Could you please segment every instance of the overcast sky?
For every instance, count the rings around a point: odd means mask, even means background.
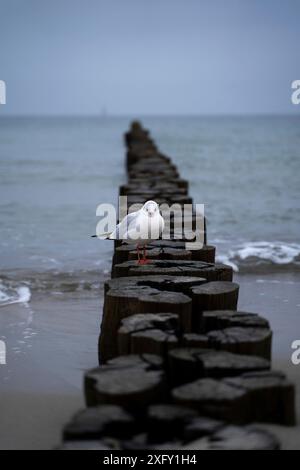
[[[148,114],[299,113],[300,108],[291,104],[291,81],[300,78],[299,49],[300,41],[300,0],[56,0],[0,0],[0,79],[5,80],[7,87],[7,104],[0,107],[0,115],[11,114],[100,114],[105,107],[109,114]]]

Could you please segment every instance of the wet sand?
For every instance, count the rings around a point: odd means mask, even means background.
[[[50,395],[43,392],[30,393],[19,391],[13,391],[1,392],[1,404],[0,450],[45,450],[53,448],[59,444],[61,437],[61,431],[62,427],[77,410],[83,406],[83,400],[82,395],[78,391],[69,389],[67,395],[51,393]]]
[[[82,376],[84,370],[97,365],[97,343],[102,307],[102,289],[89,291],[54,293],[33,293],[31,301],[27,306],[18,304],[0,308],[0,332],[7,345],[7,366],[0,366],[1,413],[0,428],[0,449],[50,449],[58,445],[60,441],[62,427],[73,413],[83,406]],[[236,275],[235,280],[240,283],[239,309],[260,313],[269,319],[274,333],[273,346],[273,368],[285,371],[293,382],[297,383],[297,398],[298,422],[300,422],[300,366],[294,366],[291,361],[291,342],[300,338],[300,276],[284,273],[268,275]],[[266,425],[279,436],[284,448],[300,449],[300,427],[288,428]]]
[[[239,310],[251,311],[259,313],[266,317],[270,322],[273,332],[273,336],[272,365],[273,369],[284,371],[292,382],[296,384],[297,427],[287,427],[268,425],[264,426],[278,436],[284,450],[300,450],[300,365],[297,366],[292,364],[291,357],[293,351],[291,347],[292,342],[297,339],[300,340],[300,274],[279,273],[270,275],[236,275],[235,280],[240,284],[239,305]]]
[[[97,365],[97,343],[102,305],[99,292],[85,291],[50,295],[33,293],[31,302],[26,306],[18,304],[0,308],[0,326],[1,336],[4,336],[7,348],[7,366],[0,365],[0,449],[51,449],[60,443],[62,427],[74,413],[84,406],[82,387],[83,371]]]
[[[291,358],[293,352],[291,345],[294,340],[300,340],[300,274],[293,275],[285,273],[271,275],[243,275],[235,276],[236,281],[240,284],[239,305],[240,310],[251,311],[259,313],[266,317],[270,322],[273,332],[272,368],[284,371],[293,382],[299,384],[296,391],[296,396],[298,416],[300,422],[300,366],[293,365]]]

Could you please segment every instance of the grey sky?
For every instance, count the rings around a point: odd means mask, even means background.
[[[300,78],[299,55],[300,33],[300,0],[106,0],[0,0],[0,78],[7,83],[7,104],[0,107],[0,115],[11,114],[96,114],[105,107],[110,114],[169,114],[244,113],[300,113],[300,108],[291,104],[291,81]]]

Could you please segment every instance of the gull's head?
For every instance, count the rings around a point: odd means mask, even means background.
[[[142,209],[149,217],[153,217],[154,216],[159,212],[159,208],[158,204],[154,201],[147,201],[144,205]]]

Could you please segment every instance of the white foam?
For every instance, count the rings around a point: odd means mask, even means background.
[[[30,301],[31,297],[31,293],[30,289],[26,286],[22,286],[22,287],[17,288],[17,292],[19,297],[17,300],[18,303],[27,303]]]
[[[236,271],[238,271],[240,265],[255,265],[263,263],[265,264],[280,265],[282,266],[292,264],[300,265],[300,245],[295,243],[291,244],[280,242],[272,242],[260,241],[258,242],[248,242],[237,246],[236,249],[231,249],[227,254],[221,255],[216,259],[221,262],[231,266]]]
[[[229,256],[230,255],[217,255],[216,258],[217,261],[221,263],[225,264],[232,267],[232,268],[234,272],[238,272],[239,270],[238,265],[231,260]]]
[[[31,297],[31,292],[28,286],[12,286],[4,283],[0,280],[0,307],[18,303],[22,303],[26,304],[30,301]]]
[[[9,300],[9,296],[1,289],[2,285],[0,283],[0,303],[4,302],[8,300]]]
[[[294,261],[296,257],[300,255],[300,245],[294,244],[286,244],[279,242],[275,243],[265,242],[253,242],[245,245],[236,251],[236,255],[242,260],[246,260],[247,258],[254,257],[269,261],[271,261],[276,264],[288,264]]]

